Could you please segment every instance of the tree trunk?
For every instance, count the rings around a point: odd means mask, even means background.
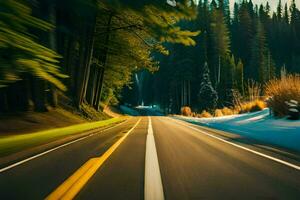
[[[28,111],[29,109],[30,93],[28,80],[25,77],[24,79],[11,84],[7,89],[7,100],[9,111],[15,112],[16,111]]]
[[[48,111],[46,105],[46,95],[45,91],[46,89],[46,85],[45,81],[35,77],[33,77],[32,84],[32,99],[34,103],[34,110],[38,112],[44,112]]]
[[[99,110],[99,108],[101,97],[102,88],[104,76],[104,67],[103,67],[99,69],[98,70],[98,74],[96,88],[95,96],[93,106],[96,110]]]
[[[49,93],[48,100],[49,104],[53,107],[57,107],[58,101],[57,89],[53,84],[49,83]],[[53,31],[49,32],[49,45],[50,49],[54,50],[55,51],[57,50],[56,45],[56,30],[51,30]],[[49,20],[51,24],[56,25],[56,12],[54,3],[51,3],[49,6]]]
[[[90,72],[90,66],[91,58],[93,50],[93,45],[94,39],[93,41],[94,35],[94,31],[96,23],[96,20],[94,19],[92,24],[88,25],[84,23],[84,28],[83,32],[81,36],[80,47],[80,59],[79,63],[80,63],[79,67],[77,70],[77,75],[76,92],[75,105],[79,108],[85,98],[87,85],[88,83]]]
[[[97,78],[96,95],[93,105],[96,110],[99,110],[100,106],[101,96],[103,84],[104,78],[105,70],[107,59],[108,49],[110,34],[110,28],[112,20],[113,15],[112,12],[109,16],[108,20],[106,33],[107,33],[105,38],[104,45],[103,53],[100,56],[99,60],[102,65],[102,68],[100,68],[99,73]]]
[[[97,69],[97,65],[96,64],[92,64],[94,65],[91,65],[91,72],[88,85],[87,92],[87,101],[89,105],[93,106],[94,99],[95,97],[95,93],[97,81],[97,76],[99,72]]]
[[[7,112],[9,110],[8,103],[7,94],[7,90],[8,88],[6,87],[4,88],[0,88],[0,113]]]
[[[91,67],[94,49],[94,37],[96,25],[96,18],[97,16],[95,14],[94,19],[92,25],[90,28],[89,33],[89,49],[86,62],[86,72],[85,78],[83,84],[82,95],[84,99],[86,99],[87,89],[89,83]]]

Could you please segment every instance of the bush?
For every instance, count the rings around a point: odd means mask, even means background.
[[[237,111],[241,114],[242,113],[255,112],[263,110],[267,106],[265,102],[261,100],[255,100],[255,101],[243,103],[238,109],[240,109]]]
[[[255,112],[263,110],[265,107],[266,109],[266,104],[265,102],[260,100],[256,100],[251,107],[249,111],[251,112]]]
[[[235,114],[234,110],[230,109],[231,108],[224,107],[222,110],[223,115],[231,115]]]
[[[193,112],[192,112],[191,116],[193,117],[197,117],[197,113]]]
[[[208,112],[204,110],[199,116],[201,118],[209,118],[213,116]]]
[[[290,100],[294,100],[300,102],[300,76],[298,75],[289,75],[285,77],[283,77],[280,79],[276,79],[269,81],[266,85],[265,91],[266,95],[270,97],[268,101],[268,105],[271,109],[274,115],[277,116],[281,117],[286,116],[289,114],[289,108],[287,104],[284,102],[289,102]]]
[[[222,110],[218,109],[216,109],[214,113],[214,117],[220,117],[224,116],[222,112]]]
[[[181,108],[181,114],[184,116],[191,116],[192,114],[191,108],[187,106],[185,106]]]

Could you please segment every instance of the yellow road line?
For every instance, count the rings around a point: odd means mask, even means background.
[[[125,139],[134,129],[139,123],[141,121],[141,117],[134,126],[123,136],[115,143],[100,157],[92,158],[89,160],[82,166],[72,175],[66,180],[54,191],[46,197],[47,200],[51,200],[64,199],[69,200],[74,198],[88,181],[96,172],[99,168],[109,157]]]

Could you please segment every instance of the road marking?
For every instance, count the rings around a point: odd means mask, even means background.
[[[96,172],[100,167],[110,156],[125,139],[130,133],[134,130],[141,120],[141,117],[132,128],[106,151],[102,156],[94,158],[92,158],[89,160],[82,166],[72,175],[66,180],[56,189],[50,194],[45,198],[48,200],[53,200],[62,199],[69,200],[74,198],[88,181]]]
[[[204,131],[200,130],[199,129],[185,124],[181,122],[178,124],[180,124],[201,133],[218,140],[236,147],[252,153],[260,156],[271,160],[287,166],[293,168],[297,170],[300,170],[300,166],[298,166],[280,159],[264,154],[253,150],[245,147],[228,141],[224,139],[218,137],[214,135],[208,133]],[[177,120],[174,121],[178,122]]]
[[[27,162],[42,156],[59,149],[70,145],[74,143],[78,142],[92,136],[100,133],[111,129],[119,126],[123,124],[129,120],[125,120],[124,122],[120,123],[115,126],[105,129],[99,132],[90,134],[86,136],[80,138],[58,146],[43,152],[30,157],[12,164],[6,167],[0,169],[0,173],[4,172],[8,170],[23,164]],[[92,131],[91,129],[90,131]]]
[[[145,174],[144,195],[144,199],[147,200],[164,200],[164,196],[161,177],[158,160],[156,148],[155,143],[152,126],[151,118],[149,116],[148,132],[146,142],[145,166]]]

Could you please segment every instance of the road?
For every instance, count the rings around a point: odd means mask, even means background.
[[[300,199],[300,160],[291,159],[275,152],[266,151],[249,142],[245,144],[198,126],[193,125],[167,117],[143,117],[131,117],[127,122],[62,148],[56,150],[0,173],[0,199],[59,199],[103,199],[172,199],[296,199]]]

